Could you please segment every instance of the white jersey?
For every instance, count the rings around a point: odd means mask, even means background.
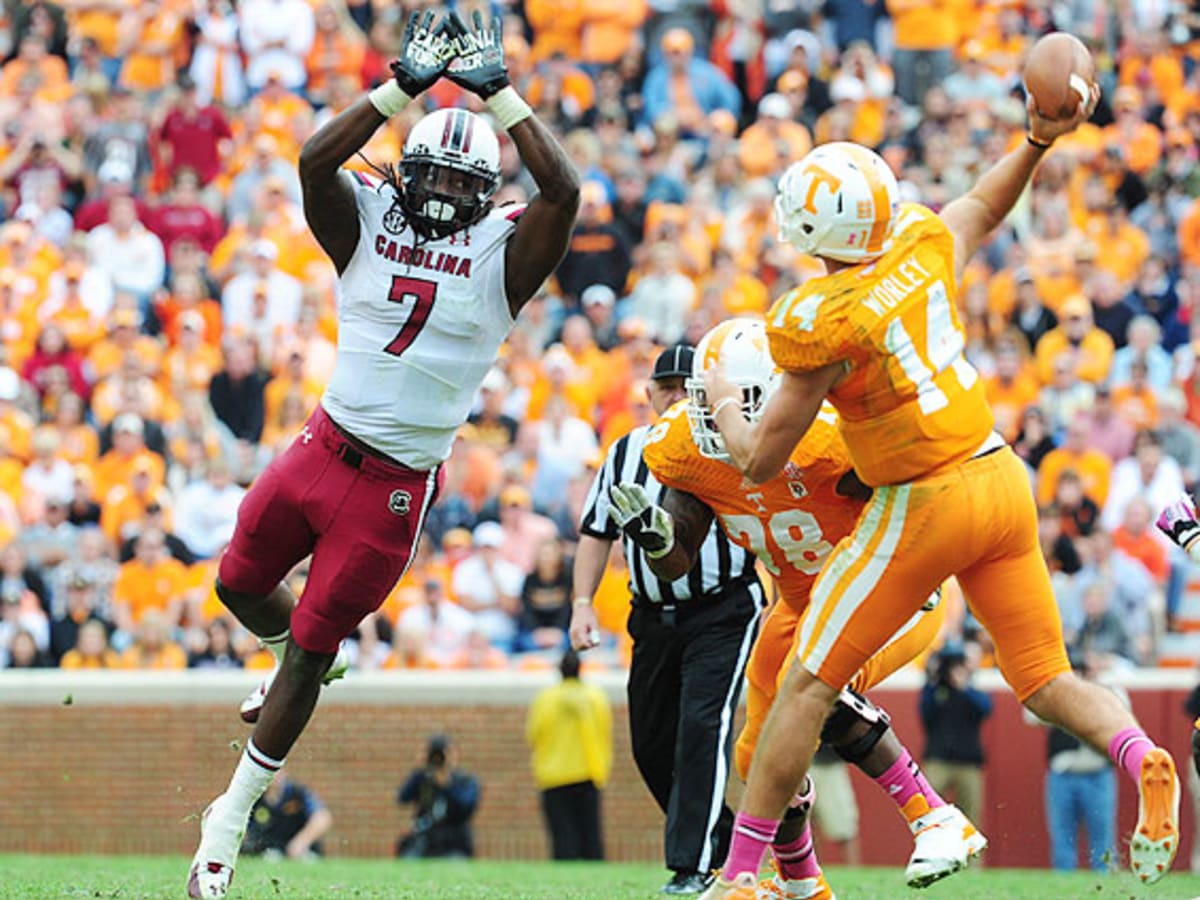
[[[524,206],[494,208],[478,223],[441,239],[422,241],[407,225],[391,185],[352,172],[360,227],[359,243],[339,282],[337,361],[321,403],[330,416],[349,433],[401,463],[420,470],[432,468],[448,457],[456,430],[465,422],[482,379],[492,366],[513,324],[505,287],[505,247]]]

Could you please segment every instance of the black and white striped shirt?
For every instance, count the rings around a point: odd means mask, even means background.
[[[640,600],[670,605],[696,597],[718,592],[737,579],[753,577],[755,570],[754,557],[729,540],[715,520],[698,554],[697,563],[688,574],[673,582],[662,581],[655,577],[645,558],[644,551],[631,540],[623,540],[623,547],[630,578],[630,588],[636,602]],[[622,537],[622,531],[610,515],[610,486],[621,482],[633,482],[643,486],[654,503],[661,504],[665,489],[651,474],[642,456],[650,426],[641,426],[614,442],[589,491],[581,521],[580,532],[600,539],[615,540]]]

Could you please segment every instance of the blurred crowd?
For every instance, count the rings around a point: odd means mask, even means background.
[[[644,383],[659,348],[695,340],[727,315],[764,313],[772,300],[822,269],[777,239],[772,207],[775,178],[815,143],[849,138],[877,149],[896,171],[905,198],[941,207],[1025,135],[1020,63],[1037,35],[1056,28],[1080,35],[1092,50],[1105,96],[1092,122],[1055,146],[1014,214],[969,269],[959,297],[970,359],[985,378],[1001,429],[1029,465],[1070,644],[1103,667],[1157,664],[1169,634],[1188,627],[1187,566],[1152,527],[1157,507],[1200,479],[1200,171],[1200,3],[1156,0],[529,0],[489,9],[504,18],[504,47],[514,84],[559,135],[584,180],[579,223],[564,265],[523,314],[455,446],[415,564],[351,648],[359,668],[499,668],[556,665],[571,613],[570,561],[580,510],[602,452],[614,438],[652,418]],[[336,342],[335,273],[304,225],[295,165],[300,146],[310,133],[384,77],[410,4],[379,0],[7,0],[0,34],[0,540],[0,665],[86,667],[270,666],[271,658],[223,612],[212,591],[213,572],[246,486],[302,427],[331,371]],[[397,161],[406,131],[428,107],[476,102],[446,80],[383,127],[350,166],[366,170]],[[628,591],[617,553],[597,597],[609,664],[621,665]],[[524,199],[533,185],[503,133],[501,202]],[[978,636],[959,600],[950,637]]]

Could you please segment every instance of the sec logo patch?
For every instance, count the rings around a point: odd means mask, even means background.
[[[398,516],[403,516],[409,513],[411,506],[411,494],[403,490],[394,490],[390,495],[388,501],[388,507],[389,511]]]
[[[382,224],[384,229],[391,234],[398,235],[404,230],[405,222],[404,214],[397,201],[385,212],[382,218]]]

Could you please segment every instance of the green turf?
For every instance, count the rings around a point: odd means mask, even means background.
[[[654,900],[667,874],[657,866],[624,864],[560,864],[499,862],[443,863],[399,863],[394,861],[334,859],[312,864],[242,861],[229,900],[542,900]],[[950,878],[920,893],[904,889],[900,869],[870,868],[856,870],[832,868],[829,875],[840,900],[883,900],[887,898],[938,900],[1070,900],[1090,898],[1105,900],[1194,900],[1200,896],[1200,877],[1178,874],[1151,888],[1138,888],[1127,874],[1100,877],[1084,874],[1058,875],[1042,871],[974,870]],[[115,900],[153,900],[184,897],[185,859],[162,857],[86,857],[0,856],[0,897],[27,900],[70,898],[111,898]]]

